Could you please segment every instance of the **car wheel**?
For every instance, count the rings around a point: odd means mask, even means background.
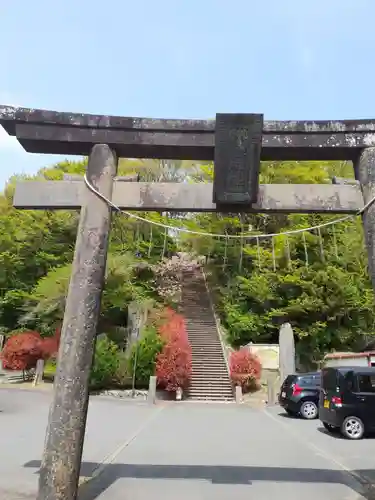
[[[325,422],[322,422],[325,429],[332,433],[334,433],[339,432],[340,428],[336,426],[334,426]]]
[[[316,404],[312,401],[304,401],[301,406],[300,409],[300,413],[302,417],[302,418],[310,420],[311,419],[316,419],[318,416],[318,408]]]
[[[348,416],[344,421],[342,425],[341,430],[342,434],[347,438],[353,440],[359,440],[364,436],[365,430],[362,420],[357,417],[353,416]]]

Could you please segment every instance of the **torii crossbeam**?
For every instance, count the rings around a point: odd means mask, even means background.
[[[71,155],[89,155],[87,178],[93,187],[114,204],[126,210],[252,212],[285,212],[356,213],[375,196],[375,120],[327,121],[263,121],[263,115],[239,114],[218,114],[215,120],[163,120],[82,114],[0,106],[0,125],[29,152]],[[14,207],[26,209],[81,209],[72,273],[65,311],[55,384],[40,475],[38,500],[76,500],[88,404],[88,385],[94,350],[111,219],[111,207],[87,188],[82,180],[71,179],[62,181],[20,182],[15,186]],[[308,185],[259,185],[259,160],[352,160],[358,184]],[[116,179],[118,157],[204,160],[214,160],[214,184],[135,183],[129,184],[120,178]],[[375,208],[372,204],[363,216],[371,279],[375,288]]]

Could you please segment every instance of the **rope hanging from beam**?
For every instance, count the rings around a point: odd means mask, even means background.
[[[201,236],[207,236],[215,238],[239,239],[243,238],[244,240],[253,239],[260,239],[271,238],[279,236],[285,236],[315,231],[341,223],[350,220],[352,220],[366,212],[370,206],[372,206],[375,201],[375,196],[360,209],[356,214],[343,217],[321,224],[304,228],[274,233],[256,235],[252,234],[243,234],[237,235],[205,232],[201,231],[196,231],[181,227],[177,227],[150,220],[130,212],[124,211],[99,192],[89,181],[85,173],[84,177],[84,181],[87,187],[111,207],[118,212],[122,213],[132,218],[169,230],[189,234]]]

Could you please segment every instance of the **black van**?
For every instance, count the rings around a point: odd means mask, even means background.
[[[341,432],[346,438],[356,440],[361,439],[366,432],[375,431],[375,367],[358,367],[335,367],[323,368],[321,372],[321,387],[319,401],[319,417],[325,428],[331,432]]]

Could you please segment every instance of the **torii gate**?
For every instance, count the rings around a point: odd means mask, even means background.
[[[117,206],[127,210],[196,212],[203,211],[238,212],[355,213],[375,196],[375,120],[349,121],[263,121],[263,115],[239,114],[217,114],[216,120],[166,120],[80,114],[0,106],[0,125],[29,152],[69,155],[88,155],[87,181],[98,191]],[[104,200],[88,189],[84,181],[71,180],[20,182],[16,185],[13,205],[21,209],[80,209],[81,213],[72,271],[63,324],[58,364],[40,475],[38,500],[76,500],[88,404],[88,390],[105,269],[112,208]],[[359,183],[352,185],[341,184],[323,185],[258,185],[260,160],[352,160]],[[132,158],[215,160],[214,184],[128,183],[117,176],[117,156]],[[375,289],[375,206],[371,205],[363,216],[371,279]]]

